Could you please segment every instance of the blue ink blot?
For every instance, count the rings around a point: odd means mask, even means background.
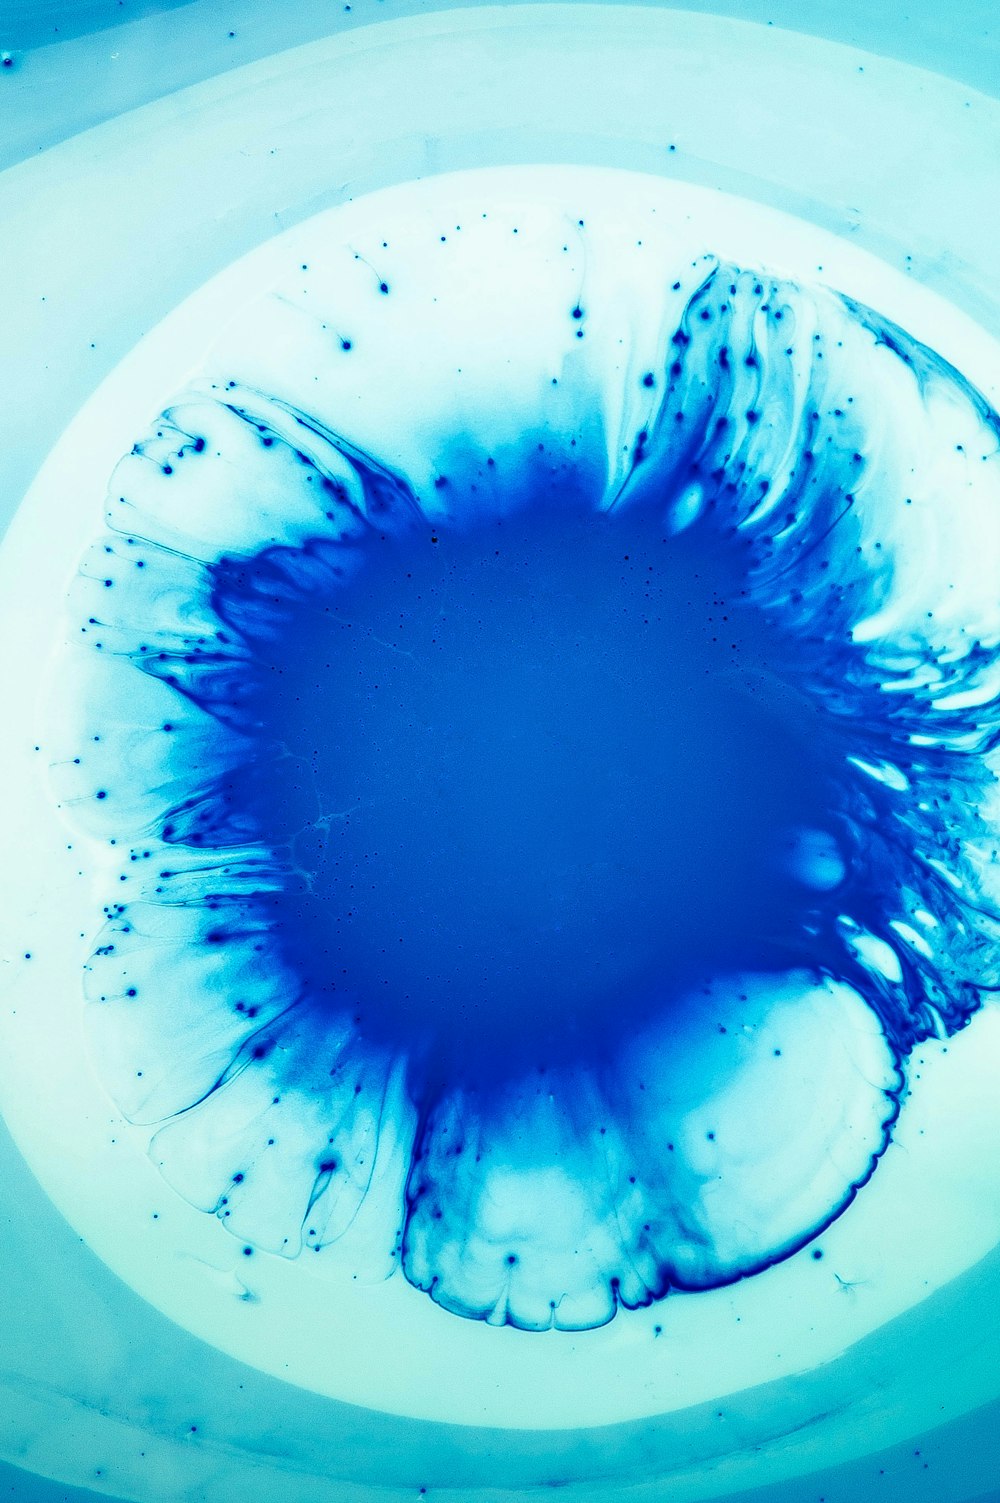
[[[997,465],[997,417],[954,369],[874,313],[842,297],[705,260],[680,298],[661,367],[629,374],[625,441],[545,384],[535,429],[493,453],[460,432],[436,454],[430,492],[287,401],[233,380],[185,395],[117,469],[104,534],[82,564],[72,600],[82,643],[73,756],[53,771],[64,809],[113,851],[116,879],[87,975],[88,1014],[101,1073],[126,1116],[157,1127],[150,1150],[171,1185],[253,1248],[291,1256],[349,1246],[354,1268],[402,1272],[450,1312],[530,1330],[590,1328],[675,1290],[709,1289],[756,1273],[801,1248],[841,1214],[874,1171],[904,1099],[907,1056],[919,1040],[960,1030],[998,983],[995,861],[998,650],[985,628],[990,588],[971,555]],[[582,301],[568,313],[572,360],[587,360]]]

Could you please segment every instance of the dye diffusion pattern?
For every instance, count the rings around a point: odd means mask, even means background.
[[[614,314],[558,278],[537,292],[541,334],[496,300],[482,311],[525,395],[514,422],[503,422],[503,389],[461,384],[484,325],[449,320],[447,295],[424,298],[422,327],[452,341],[455,375],[434,430],[358,443],[349,391],[370,321],[392,319],[396,280],[360,254],[355,294],[332,316],[322,296],[275,302],[256,380],[217,367],[192,381],[115,470],[102,531],[71,588],[72,643],[49,719],[65,751],[52,768],[59,804],[105,853],[106,910],[86,971],[87,1017],[98,1071],[127,1119],[153,1128],[150,1152],[171,1186],[255,1250],[338,1260],[346,1277],[394,1270],[454,1314],[527,1329],[592,1327],[676,1290],[700,1291],[753,1275],[809,1244],[873,1176],[905,1099],[908,1058],[917,1042],[961,1029],[998,983],[995,750],[1000,629],[997,416],[954,368],[875,312],[829,289],[704,257],[660,267],[642,344],[613,338]]]

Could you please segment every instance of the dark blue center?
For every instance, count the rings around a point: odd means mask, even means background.
[[[350,1007],[360,1032],[411,1054],[461,1055],[465,1067],[545,1060],[593,1044],[594,1031],[669,1002],[672,992],[722,968],[777,958],[804,900],[780,861],[796,826],[829,824],[830,788],[812,749],[818,721],[807,705],[770,692],[771,635],[719,563],[685,535],[667,537],[649,507],[619,516],[548,503],[463,531],[421,524],[402,534],[369,534],[360,569],[345,575],[343,546],[324,542],[300,551],[280,548],[217,569],[215,610],[254,650],[240,712],[278,759],[244,766],[228,784],[239,822],[290,856],[295,873],[274,901],[278,942],[310,988]]]

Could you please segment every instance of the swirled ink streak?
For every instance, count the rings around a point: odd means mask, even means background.
[[[754,1274],[803,1246],[847,1207],[884,1152],[904,1096],[906,1059],[918,1040],[959,1030],[998,982],[995,872],[998,608],[987,566],[997,528],[997,417],[953,368],[871,311],[827,292],[705,260],[683,300],[664,363],[621,393],[622,433],[560,400],[519,443],[488,451],[463,431],[435,457],[437,481],[426,491],[289,402],[232,381],[189,390],[116,471],[106,532],[82,565],[73,600],[87,654],[73,706],[77,755],[54,771],[63,805],[112,851],[116,890],[88,970],[89,1020],[103,1077],[128,1118],[157,1126],[150,1151],[173,1186],[251,1245],[289,1256],[339,1247],[358,1269],[393,1268],[454,1313],[530,1329],[591,1327],[676,1289],[706,1289]]]

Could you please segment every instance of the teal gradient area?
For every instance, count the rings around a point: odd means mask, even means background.
[[[216,468],[228,474],[248,423],[282,458],[242,460],[265,504],[273,482],[286,498],[289,534],[257,539],[252,590],[292,584],[306,610],[329,562],[296,580],[295,486],[279,465],[353,467],[367,498],[392,482],[399,505],[440,521],[460,611],[478,597],[461,579],[490,560],[482,533],[448,535],[448,479],[489,518],[478,460],[516,451],[525,360],[479,349],[483,370],[504,369],[477,452],[440,443],[422,471],[418,421],[430,432],[448,337],[430,320],[429,354],[383,391],[365,354],[347,438],[322,427],[305,379],[320,347],[301,331],[314,287],[286,281],[325,215],[368,274],[373,308],[337,345],[391,353],[404,327],[377,322],[414,265],[401,250],[381,297],[364,204],[453,179],[468,196],[497,169],[510,196],[538,170],[612,171],[593,199],[676,189],[677,214],[728,262],[756,266],[842,294],[848,326],[921,373],[977,462],[993,458],[1000,321],[994,249],[1000,238],[1000,30],[992,7],[775,5],[433,5],[412,0],[12,3],[0,19],[0,258],[7,286],[0,356],[0,700],[7,709],[0,764],[9,852],[0,946],[0,1497],[35,1503],[404,1503],[522,1503],[552,1493],[583,1503],[1000,1503],[1000,1198],[990,1145],[1000,1140],[992,1076],[999,1051],[987,912],[966,923],[958,900],[933,913],[937,875],[906,893],[937,938],[905,1006],[877,932],[891,856],[879,854],[837,939],[882,1033],[863,1063],[872,1135],[812,1176],[815,1204],[752,1260],[718,1269],[709,1241],[698,1295],[678,1277],[611,1283],[612,1300],[551,1331],[545,1280],[508,1321],[444,1259],[468,1235],[474,1204],[442,1144],[425,1134],[402,1278],[368,1251],[344,1272],[314,1273],[274,1250],[288,1229],[259,1197],[232,1237],[214,1179],[205,1190],[194,1115],[204,1059],[171,1073],[170,1026],[202,984],[197,958],[170,992],[186,931],[169,916],[201,911],[191,834],[162,906],[173,951],[132,945],[115,890],[149,842],[177,835],[152,795],[166,785],[133,732],[162,683],[155,673],[59,674],[60,620],[115,633],[114,652],[138,658],[155,629],[174,653],[195,593],[159,618],[156,590],[132,588],[133,540],[105,509],[117,498],[145,516],[141,563],[171,585],[196,579],[199,605],[258,645],[275,630],[234,560],[241,518],[209,464],[218,528],[180,522],[142,467],[174,468],[155,415],[178,398],[230,406]],[[587,296],[575,289],[563,310],[568,344],[605,338],[608,366],[582,367],[548,426],[595,459],[588,495],[641,494],[647,450],[670,469],[669,406],[647,427],[628,404],[660,386],[670,362],[641,359],[642,316],[627,378]],[[371,1045],[419,1056],[405,1085],[417,1116],[456,1121],[440,1063],[471,1065],[494,1143],[508,1128],[511,1080],[547,1033],[541,995],[578,960],[588,931],[566,903],[545,913],[559,939],[511,1013],[528,1042],[516,1048],[498,1019],[474,1048],[443,1005],[429,1062],[404,1010]],[[271,689],[191,672],[185,692],[194,711],[227,726],[170,766],[190,780],[236,765],[240,692],[265,724],[285,707]],[[821,800],[805,757],[792,791],[767,788],[766,766],[803,704],[784,698],[780,734],[747,722],[747,762],[727,774],[770,817],[808,825]],[[929,854],[953,875],[978,860],[980,783],[963,771],[962,840],[946,849],[935,746],[923,743],[909,837],[943,842]],[[281,965],[315,969],[324,937],[285,922],[315,878],[315,832],[295,845],[294,879],[267,911]],[[260,795],[260,758],[238,787],[260,838],[233,883],[251,881],[298,819],[299,785]],[[968,765],[991,660],[978,638],[964,657],[941,627],[959,696],[945,711]],[[860,822],[884,835],[904,803],[875,741],[851,773]],[[452,891],[455,926],[439,928],[442,973],[464,984],[483,956],[463,953],[476,851]],[[915,404],[857,444],[880,483],[923,431]],[[135,983],[132,963],[161,1000],[137,1036],[83,1019]],[[721,816],[691,896],[673,874],[661,887],[707,948],[711,867],[724,843]],[[321,1009],[284,1052],[289,1099],[307,1098]],[[856,547],[892,551],[896,585],[922,600],[905,535],[871,524]],[[640,1053],[649,1009],[617,1012],[596,992],[591,1019]],[[583,808],[622,738],[607,724],[570,795]],[[793,857],[820,891],[840,856],[807,831]],[[993,597],[977,593],[987,542],[964,555],[963,609],[988,623]],[[542,693],[576,704],[594,692],[583,675],[564,683],[540,650]],[[417,715],[428,699],[404,652],[387,681]],[[371,620],[365,671],[380,682],[390,585]],[[546,898],[560,864],[540,834],[528,907]],[[234,845],[230,786],[203,817],[216,846]],[[631,915],[607,870],[592,891],[622,933]],[[482,679],[506,628],[498,615],[469,659]],[[296,658],[296,695],[327,652],[321,636]],[[427,719],[459,716],[462,686],[441,689]],[[483,747],[492,785],[511,775],[509,751]],[[602,243],[598,228],[579,261],[600,288]],[[822,692],[844,720],[841,677],[832,658]],[[744,939],[769,907],[727,908]],[[932,556],[944,579],[958,529],[943,530]],[[302,627],[292,612],[277,656],[257,655],[269,674]],[[813,946],[824,899],[794,919]],[[108,496],[109,475],[134,443],[128,482]],[[986,1000],[965,991],[958,932]],[[237,1164],[235,1127],[217,1163],[242,1184]],[[322,1156],[309,1210],[341,1164]],[[403,551],[384,573],[395,591],[413,558]],[[678,534],[699,504],[678,485]],[[404,860],[438,835],[428,814]],[[399,1250],[377,1230],[371,1245],[390,1266]],[[488,857],[511,861],[499,819]],[[346,961],[384,941],[371,924]],[[433,594],[442,579],[420,553],[421,582]],[[115,559],[97,572],[85,550],[113,547]],[[74,810],[64,825],[50,808],[52,789]],[[697,651],[684,662],[714,674],[717,658]],[[408,943],[423,923],[417,906],[403,914]],[[483,794],[473,780],[462,793],[462,818]],[[127,606],[103,612],[105,578]],[[775,587],[786,628],[804,622]],[[435,618],[414,617],[428,650]],[[508,724],[525,683],[512,675]],[[781,670],[810,673],[806,650]],[[689,695],[686,714],[719,706]],[[399,872],[382,890],[406,898]]]
[[[181,1376],[177,1329],[125,1286],[78,1240],[37,1187],[25,1181],[22,1224],[6,1224],[4,1242],[8,1298],[25,1313],[11,1340],[2,1390],[5,1420],[28,1413],[30,1426],[14,1461],[21,1475],[35,1462],[74,1475],[71,1487],[32,1477],[31,1503],[74,1503],[93,1494],[114,1499],[267,1496],[283,1503],[315,1498],[327,1503],[414,1492],[445,1471],[459,1496],[509,1500],[526,1496],[531,1477],[557,1478],[579,1446],[576,1437],[543,1431],[515,1438],[501,1431],[426,1425],[329,1402],[233,1361],[202,1343],[187,1341]],[[724,1492],[699,1490],[682,1471],[671,1478],[677,1496],[748,1503],[793,1503],[819,1496],[848,1503],[882,1493],[925,1503],[989,1501],[991,1405],[838,1467],[812,1466],[802,1475],[763,1488],[752,1485],[759,1452],[741,1446],[741,1436],[764,1417],[783,1450],[815,1456],[808,1434],[817,1405],[839,1415],[854,1429],[878,1433],[879,1372],[904,1359],[907,1345],[890,1326],[865,1352],[866,1379],[840,1373],[837,1364],[732,1405],[708,1405],[682,1418],[684,1444],[693,1438],[713,1470],[742,1451],[742,1483]],[[962,1370],[989,1361],[1000,1331],[984,1293],[999,1275],[996,1256],[970,1279],[958,1281],[937,1311],[927,1310],[923,1341],[939,1350],[943,1382],[959,1382]],[[593,1481],[578,1489],[581,1498],[601,1497],[601,1475],[623,1463],[633,1479],[615,1495],[653,1503],[678,1445],[678,1422],[666,1419],[656,1425],[615,1426],[590,1433],[583,1462]],[[956,1348],[949,1334],[954,1307],[969,1298],[983,1300],[984,1317],[975,1344]],[[46,1249],[47,1278],[61,1299],[44,1306],[38,1299],[37,1247]],[[3,1134],[4,1165],[17,1165],[16,1149]],[[13,1466],[0,1480],[13,1489],[21,1483]],[[498,1467],[507,1467],[511,1485],[496,1487]],[[84,1321],[90,1334],[85,1346],[76,1334]],[[215,1413],[214,1430],[204,1423],[209,1404]]]
[[[156,0],[82,0],[70,5],[13,0],[7,9],[2,45],[16,53],[25,96],[36,87],[65,87],[61,114],[36,112],[0,103],[0,121],[10,122],[0,161],[11,162],[79,130],[154,99],[162,92],[164,70],[172,87],[179,88],[210,78],[221,68],[241,66],[283,47],[299,45],[340,30],[345,32],[381,20],[432,13],[451,8],[421,0],[404,0],[390,8],[383,0],[366,0],[332,6],[320,0],[265,8],[251,0],[237,0],[221,9],[207,0],[184,4],[184,18],[175,16],[181,0],[165,5]],[[679,9],[803,33],[949,76],[985,93],[995,94],[1000,84],[1000,25],[990,0],[975,0],[963,7],[961,28],[945,5],[925,0],[898,10],[857,0],[833,6],[822,0],[757,0],[716,5],[697,0]],[[85,92],[72,89],[76,71],[86,67],[90,86]],[[116,59],[105,45],[108,32],[115,36]]]

